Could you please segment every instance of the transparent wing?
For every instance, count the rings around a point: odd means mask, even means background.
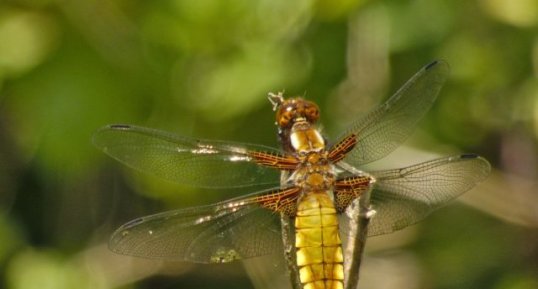
[[[228,262],[238,259],[253,257],[272,253],[282,248],[279,217],[279,203],[289,204],[295,202],[300,190],[295,187],[284,189],[276,189],[263,191],[258,193],[212,205],[176,210],[139,218],[127,223],[119,228],[112,236],[109,243],[110,250],[125,255],[202,263],[219,263]]]
[[[417,123],[431,107],[447,77],[449,69],[448,64],[442,61],[436,61],[423,68],[409,80],[391,97],[387,101],[353,124],[337,139],[337,143],[353,134],[358,139],[354,148],[343,160],[357,167],[379,159],[387,155],[400,145],[411,133]]]
[[[93,143],[99,148],[112,157],[132,168],[164,178],[171,181],[194,186],[210,188],[227,187],[237,187],[270,184],[278,184],[281,171],[258,165],[248,152],[265,152],[276,155],[278,151],[269,147],[218,141],[205,141],[178,136],[164,131],[128,125],[111,125],[98,130],[93,137]]]
[[[406,168],[374,172],[370,173],[377,179],[371,198],[371,206],[377,212],[371,220],[368,229],[368,235],[372,236],[390,233],[416,223],[423,219],[432,212],[473,187],[479,182],[485,179],[490,171],[490,164],[483,158],[473,154],[463,154],[434,160],[411,166]]]

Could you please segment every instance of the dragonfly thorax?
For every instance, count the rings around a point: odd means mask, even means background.
[[[304,192],[317,192],[329,190],[333,187],[335,180],[335,169],[328,159],[328,152],[325,148],[325,142],[319,131],[305,122],[306,123],[297,123],[292,130],[290,137],[290,141],[295,155],[299,161],[299,165],[295,172],[291,176],[293,183],[302,188]]]
[[[302,155],[307,154],[311,152],[319,152],[325,149],[325,142],[322,136],[318,130],[310,125],[307,121],[302,121],[294,124],[292,128],[290,136],[289,136],[291,145],[295,153],[302,154]]]
[[[304,163],[292,174],[291,178],[294,184],[302,189],[303,192],[318,192],[330,190],[334,187],[335,177],[334,169],[333,165],[320,163],[316,164]]]

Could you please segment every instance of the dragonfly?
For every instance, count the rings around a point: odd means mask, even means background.
[[[385,102],[355,121],[332,143],[323,137],[318,127],[320,112],[316,104],[300,97],[285,99],[282,93],[268,95],[276,115],[276,124],[281,148],[277,149],[260,145],[195,139],[149,128],[120,124],[109,125],[97,131],[93,138],[94,144],[107,154],[131,168],[159,176],[170,181],[202,188],[232,188],[265,186],[269,188],[214,204],[174,210],[138,218],[123,225],[112,234],[109,244],[110,249],[117,253],[133,256],[204,263],[222,263],[269,254],[282,249],[280,216],[284,216],[292,220],[295,236],[294,249],[301,285],[305,289],[343,289],[345,257],[342,252],[342,236],[346,235],[345,214],[351,203],[367,191],[371,191],[371,208],[377,212],[368,226],[368,236],[388,234],[416,223],[485,179],[491,170],[487,160],[475,154],[461,154],[435,159],[403,168],[363,172],[361,166],[384,157],[398,147],[412,132],[418,122],[430,109],[447,77],[449,69],[445,61],[434,61],[421,69]]]

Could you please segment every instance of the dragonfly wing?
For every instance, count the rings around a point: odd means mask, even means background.
[[[354,122],[337,140],[337,144],[351,136],[357,137],[357,141],[353,150],[346,155],[345,161],[357,167],[363,164],[377,160],[387,155],[395,149],[410,135],[416,124],[426,113],[430,109],[447,77],[449,69],[447,63],[442,61],[436,61],[424,67],[409,80],[391,97],[384,103],[365,116]]]
[[[451,157],[442,158],[400,169],[371,172],[377,181],[371,196],[371,206],[377,212],[371,220],[368,229],[368,236],[387,234],[396,231],[420,221],[429,214],[476,185],[480,181],[484,180],[490,172],[490,166],[486,159],[473,154],[465,154]]]
[[[94,134],[93,141],[96,146],[114,158],[132,168],[153,174],[171,181],[194,186],[210,188],[248,186],[270,184],[278,184],[280,171],[264,166],[258,165],[249,152],[265,152],[272,155],[278,155],[278,151],[268,147],[219,141],[207,141],[188,138],[157,130],[129,125],[110,125],[101,129]]]
[[[290,203],[298,197],[299,189],[295,187],[285,189],[273,189],[211,205],[177,210],[161,213],[136,219],[123,225],[112,236],[109,243],[110,250],[121,254],[142,257],[202,263],[221,263],[273,253],[282,248],[279,218],[280,214],[275,209],[280,208],[277,203]]]

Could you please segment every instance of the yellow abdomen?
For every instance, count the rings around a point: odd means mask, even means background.
[[[304,289],[343,289],[343,258],[341,244],[338,227],[338,221],[335,208],[331,199],[326,192],[315,192],[306,194],[300,202],[298,206],[295,222],[296,234],[297,264],[299,268],[300,279]]]

